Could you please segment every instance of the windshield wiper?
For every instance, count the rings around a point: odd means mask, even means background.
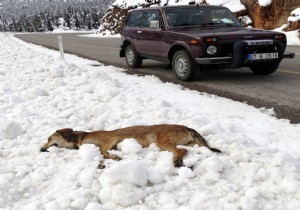
[[[215,22],[210,22],[206,24],[209,25],[219,25],[220,24],[232,27],[236,27],[237,26],[232,23],[226,23],[222,21],[217,21]]]
[[[181,24],[176,24],[172,26],[174,27],[187,26],[193,26],[191,27],[201,26],[205,26],[208,24],[196,24],[188,23],[185,23]]]
[[[174,27],[183,26],[190,26],[194,24],[188,23],[183,23],[181,24],[177,24],[173,25]]]

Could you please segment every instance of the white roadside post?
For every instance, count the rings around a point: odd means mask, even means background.
[[[64,52],[63,48],[62,37],[60,36],[58,36],[58,40],[60,53],[61,57],[62,60],[65,61],[64,56]]]

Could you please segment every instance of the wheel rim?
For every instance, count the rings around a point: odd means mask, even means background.
[[[127,51],[127,57],[126,55],[128,63],[132,65],[134,62],[134,54],[133,49],[132,51],[131,49]]]
[[[180,56],[176,58],[175,63],[175,70],[178,76],[183,77],[187,74],[188,70],[188,63],[187,61],[184,57]]]

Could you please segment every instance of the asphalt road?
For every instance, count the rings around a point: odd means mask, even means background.
[[[163,81],[177,83],[187,88],[220,96],[247,103],[256,107],[274,108],[277,118],[289,119],[293,123],[300,123],[300,47],[294,46],[288,46],[287,51],[296,53],[295,59],[287,59],[283,60],[279,68],[274,74],[266,76],[261,76],[255,75],[247,68],[224,70],[204,70],[199,81],[185,82],[178,81],[170,69],[166,69],[167,64],[149,60],[144,60],[142,68],[138,69],[129,69],[127,66],[124,58],[119,58],[119,47],[121,43],[120,38],[93,38],[81,36],[81,33],[65,33],[63,34],[15,34],[16,37],[28,42],[54,49],[58,49],[58,42],[57,36],[62,36],[63,44],[65,53],[72,53],[88,59],[97,60],[108,65],[113,65],[128,69],[127,74],[132,74],[147,75],[152,74],[157,76]]]

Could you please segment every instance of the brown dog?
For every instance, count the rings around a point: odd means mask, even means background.
[[[78,149],[83,144],[94,144],[100,148],[100,151],[104,158],[119,159],[119,158],[108,153],[108,151],[114,149],[118,143],[127,138],[134,138],[144,147],[148,147],[151,143],[155,143],[160,149],[172,152],[174,156],[173,161],[175,167],[180,167],[184,165],[182,159],[188,150],[176,147],[179,145],[191,146],[197,144],[200,146],[204,146],[210,149],[211,151],[220,153],[221,151],[214,148],[210,148],[202,136],[196,131],[183,125],[176,125],[160,124],[162,125],[142,126],[135,126],[109,131],[97,131],[91,132],[75,131],[69,128],[58,130],[48,138],[48,142],[41,148],[41,152],[46,152],[49,147],[54,146],[61,148]]]

